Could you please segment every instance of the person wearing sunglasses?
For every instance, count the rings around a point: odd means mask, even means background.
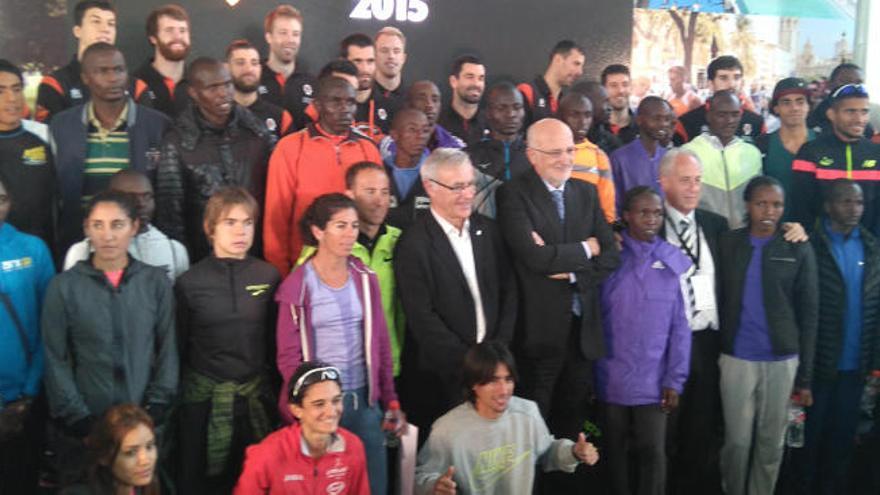
[[[343,495],[367,495],[371,493],[367,473],[367,463],[363,444],[357,436],[339,425],[343,414],[343,371],[322,361],[307,361],[298,366],[285,387],[283,397],[289,414],[296,418],[295,422],[271,434],[260,443],[247,449],[243,470],[234,491],[234,495],[258,495],[269,494],[302,495],[317,493],[331,493]]]
[[[398,434],[404,431],[405,417],[400,408],[394,384],[391,348],[377,275],[352,254],[360,230],[355,201],[340,192],[320,195],[304,212],[300,225],[302,238],[317,249],[285,279],[275,295],[280,308],[277,329],[277,365],[284,382],[279,399],[279,409],[285,422],[292,423],[296,414],[288,407],[287,391],[295,370],[304,361],[320,359],[340,368],[344,411],[339,420],[340,424],[354,433],[363,441],[367,456],[371,493],[387,494],[387,466],[383,412],[389,416],[387,426]]]
[[[516,317],[514,284],[498,229],[490,219],[472,212],[476,192],[474,167],[464,151],[438,147],[421,166],[421,182],[431,201],[430,214],[425,214],[401,236],[395,256],[395,274],[406,321],[400,380],[402,400],[412,422],[420,427],[420,440],[425,440],[431,424],[444,413],[461,402],[461,365],[468,348],[486,339],[510,342]]]
[[[876,189],[880,181],[878,166],[880,159],[880,149],[863,136],[869,120],[869,96],[865,87],[859,84],[845,84],[831,94],[831,105],[825,113],[831,124],[830,132],[823,132],[814,140],[802,145],[793,162],[790,197],[791,209],[791,219],[813,230],[822,212],[822,197],[833,180],[845,178],[854,180],[862,187],[865,209],[861,224],[875,234],[880,233],[880,217],[876,203]]]

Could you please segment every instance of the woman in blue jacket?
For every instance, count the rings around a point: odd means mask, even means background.
[[[54,274],[54,266],[47,246],[37,237],[23,233],[5,221],[13,205],[4,180],[0,176],[0,493],[24,493],[26,480],[34,473],[34,456],[39,451],[38,446],[27,440],[25,430],[34,398],[37,394],[43,369],[43,354],[40,340],[39,321],[40,308],[47,285]]]
[[[690,354],[691,332],[687,322],[680,277],[693,267],[691,260],[678,249],[657,236],[663,222],[663,207],[659,195],[649,187],[639,186],[628,191],[624,197],[622,214],[627,226],[622,235],[621,266],[602,284],[601,303],[607,353],[596,365],[598,395],[605,407],[606,457],[611,475],[613,495],[664,494],[666,482],[666,459],[665,454],[666,414],[676,406],[688,374]],[[629,448],[633,450],[637,461],[638,487],[630,487]],[[634,439],[633,445],[628,445],[630,437]]]

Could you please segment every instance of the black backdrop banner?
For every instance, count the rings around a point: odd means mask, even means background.
[[[558,39],[571,39],[583,45],[587,52],[585,77],[596,78],[605,65],[616,62],[628,63],[631,49],[633,14],[632,1],[582,0],[299,0],[291,3],[304,14],[304,35],[299,58],[300,66],[314,73],[338,53],[338,41],[348,34],[361,31],[371,36],[384,25],[399,27],[408,38],[408,59],[404,73],[404,82],[425,78],[436,80],[444,93],[449,91],[446,81],[452,59],[462,53],[474,53],[485,59],[490,81],[505,77],[517,81],[530,79],[545,68],[549,51]],[[43,70],[66,63],[75,47],[71,32],[73,0],[0,0],[0,57]],[[224,0],[181,0],[192,19],[192,54],[222,57],[229,40],[245,37],[265,48],[262,26],[263,15],[281,2],[266,0],[240,0],[233,8]],[[153,51],[146,39],[144,23],[150,10],[167,2],[154,0],[117,0],[118,18],[117,42],[125,54],[130,69],[139,66]]]

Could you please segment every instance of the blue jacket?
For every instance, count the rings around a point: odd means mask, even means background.
[[[12,402],[23,396],[32,396],[36,394],[43,371],[43,353],[40,338],[39,316],[44,293],[49,282],[54,274],[54,266],[47,246],[37,237],[22,233],[7,222],[0,225],[0,292],[7,294],[28,337],[28,345],[32,358],[30,365],[22,348],[22,342],[12,317],[4,305],[0,304],[0,397],[3,402]]]
[[[689,371],[691,332],[687,322],[680,278],[693,264],[679,249],[657,237],[651,242],[637,241],[624,232],[620,267],[602,284],[601,303],[607,353],[596,365],[596,378],[600,400],[610,403],[628,406],[657,404],[661,401],[663,388],[671,388],[681,393]]]
[[[50,143],[54,154],[62,205],[59,220],[59,253],[65,253],[72,244],[81,240],[83,233],[82,200],[83,172],[87,149],[88,120],[87,107],[83,104],[68,109],[53,116],[50,126]],[[159,161],[162,137],[166,128],[170,126],[170,120],[162,113],[131,102],[127,118],[127,129],[129,137],[130,168],[149,174],[152,178]]]

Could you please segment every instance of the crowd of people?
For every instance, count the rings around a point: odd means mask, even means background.
[[[452,62],[448,81],[402,81],[408,39],[395,27],[347,36],[319,74],[307,74],[296,65],[305,21],[296,7],[280,4],[265,16],[266,57],[248,39],[231,40],[224,60],[190,56],[190,22],[186,9],[169,3],[150,12],[145,27],[154,55],[133,72],[115,44],[117,9],[106,0],[80,0],[73,11],[78,50],[69,64],[42,78],[34,112],[25,105],[23,72],[9,60],[0,60],[0,480],[1,493],[122,494],[408,494],[401,480],[411,479],[418,494],[722,494],[733,495],[877,493],[880,437],[874,397],[880,389],[880,150],[868,121],[869,100],[858,65],[837,66],[820,101],[806,81],[792,76],[777,82],[768,105],[779,127],[770,133],[743,87],[743,66],[734,55],[719,56],[707,66],[710,95],[704,100],[692,91],[683,68],[670,68],[670,94],[644,97],[633,108],[630,69],[619,63],[603,68],[600,81],[581,81],[589,49],[561,40],[550,52],[546,71],[531,81],[486,83],[490,62],[468,54]],[[396,455],[412,424],[419,428],[416,472],[404,473]],[[803,447],[783,443],[797,407],[807,411]]]

